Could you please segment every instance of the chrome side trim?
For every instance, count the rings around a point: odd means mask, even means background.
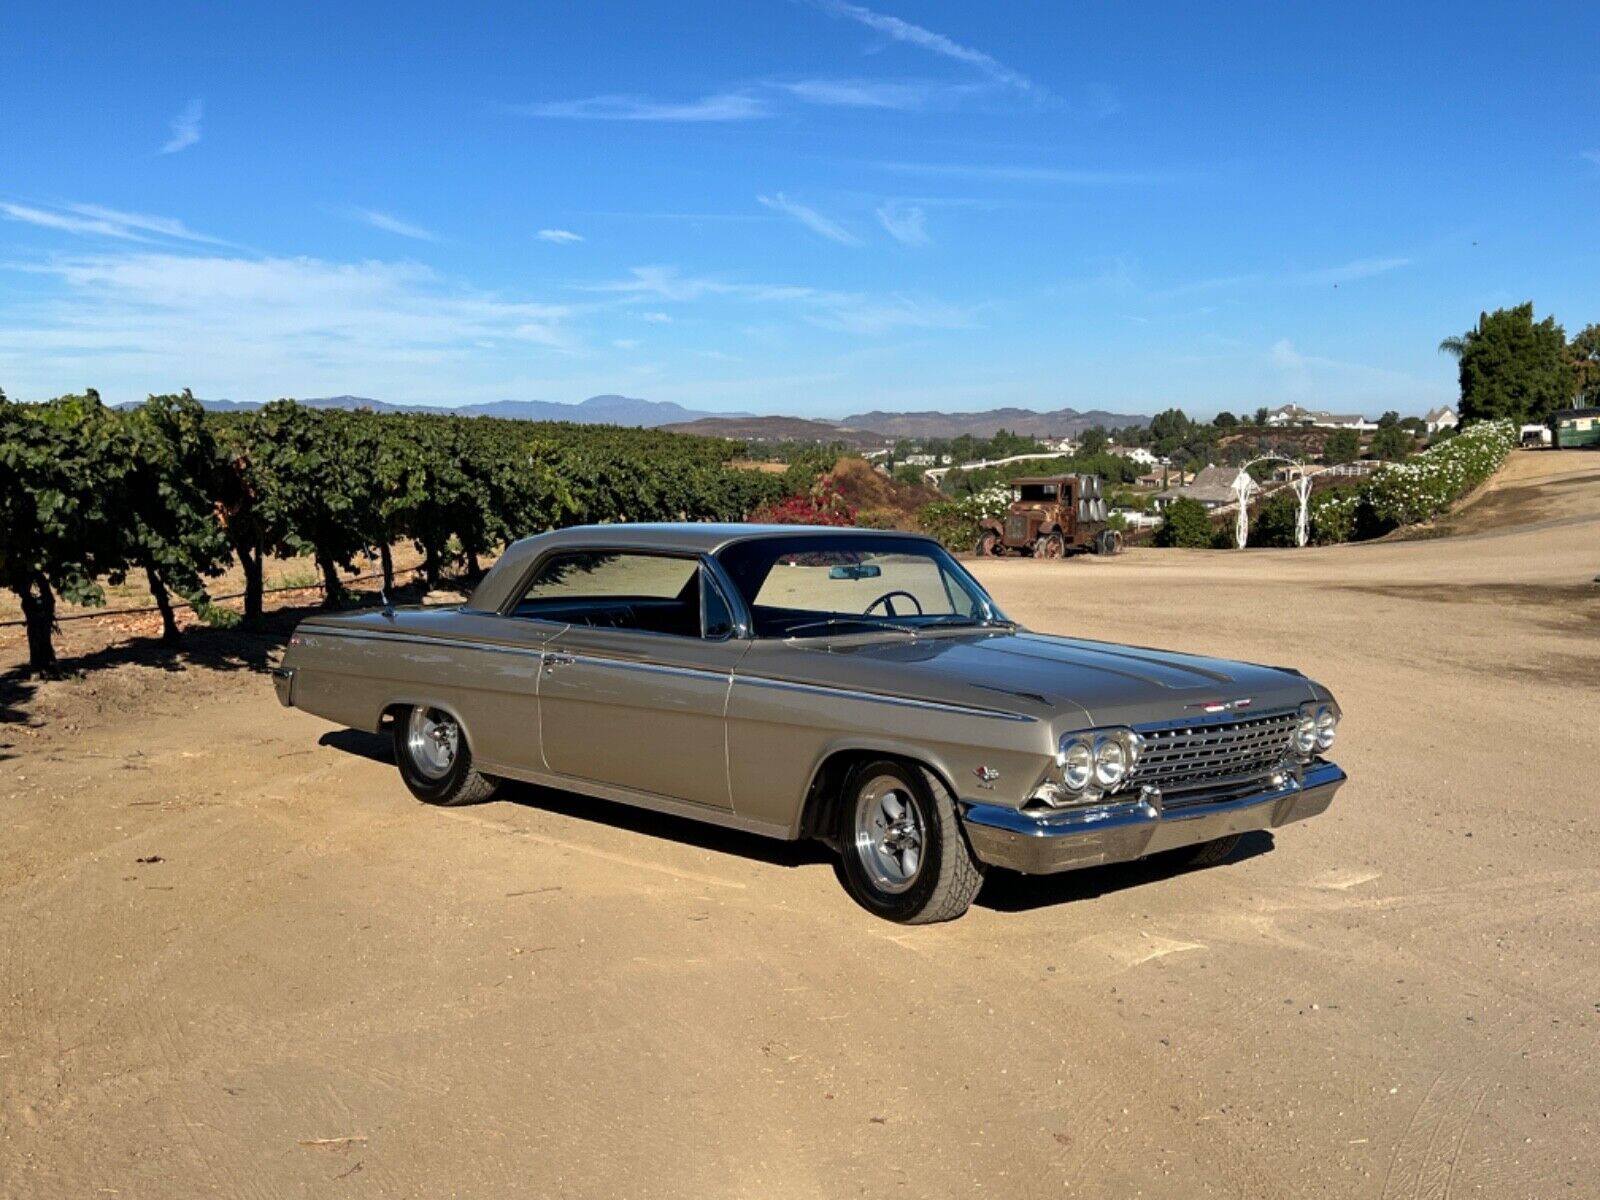
[[[850,699],[992,719],[1037,724],[1037,718],[1031,716],[956,704],[875,693],[851,689],[827,687],[765,677],[744,675],[735,673],[735,683],[747,683],[756,686]]]
[[[788,826],[756,820],[733,811],[680,800],[674,798],[528,768],[479,760],[477,766],[487,774],[633,806],[781,840],[795,840],[795,834]]]
[[[337,629],[323,626],[303,627],[304,636],[319,637],[325,636],[365,640],[394,642],[413,645],[446,647],[536,657],[542,657],[544,649],[517,645],[393,632]]]
[[[635,670],[651,673],[712,679],[725,682],[730,678],[731,670],[720,670],[705,668],[696,668],[564,651],[558,647],[551,650],[551,657],[566,663],[575,663]]]

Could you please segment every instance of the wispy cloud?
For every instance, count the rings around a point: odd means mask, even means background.
[[[381,211],[362,208],[351,209],[353,216],[379,230],[415,240],[435,242],[439,240],[436,234],[421,226]]]
[[[536,103],[511,106],[511,111],[519,115],[544,118],[668,122],[719,122],[758,119],[769,115],[768,106],[758,97],[742,91],[710,95],[687,101],[661,101],[637,94],[609,94],[573,100]]]
[[[28,269],[30,277],[48,279],[53,289],[46,297],[24,300],[25,289],[0,289],[0,377],[17,380],[21,394],[47,395],[92,379],[107,394],[128,397],[188,385],[203,395],[243,398],[329,394],[358,380],[381,396],[445,395],[474,379],[498,396],[528,363],[576,350],[571,306],[518,299],[452,285],[418,264],[180,254],[138,250],[60,258]]]
[[[876,215],[886,231],[897,240],[908,245],[925,245],[929,239],[925,226],[925,212],[921,207],[898,201],[888,201],[876,209]]]
[[[1396,256],[1360,259],[1337,266],[1306,272],[1300,277],[1304,282],[1315,284],[1335,284],[1351,282],[1385,274],[1412,265],[1413,258]]]
[[[1153,184],[1174,182],[1179,176],[1170,173],[1010,164],[947,163],[907,161],[878,161],[867,165],[883,171],[932,177],[959,178],[993,182],[1048,183],[1091,186]]]
[[[540,240],[557,244],[569,244],[580,243],[585,240],[583,236],[570,230],[551,228],[538,230],[537,236]]]
[[[170,123],[170,136],[159,151],[163,154],[172,154],[177,153],[199,142],[202,137],[202,121],[204,113],[203,101],[197,98],[189,102],[182,111],[175,116]]]
[[[775,83],[771,86],[805,103],[823,106],[910,111],[928,107],[937,100],[954,101],[972,93],[975,89],[964,86],[944,86],[928,83],[862,79],[808,79],[793,82]]]
[[[165,238],[212,245],[227,245],[220,239],[192,231],[180,220],[144,214],[125,212],[98,205],[75,203],[47,208],[0,202],[0,215],[6,219],[80,235],[108,237],[131,241],[144,242]]]
[[[1579,157],[1600,168],[1600,149],[1589,150],[1581,151]]]
[[[1426,395],[1427,383],[1405,373],[1371,365],[1302,353],[1288,338],[1281,338],[1271,346],[1267,355],[1268,362],[1279,372],[1286,392],[1295,397],[1334,391],[1361,400],[1413,395],[1420,389]]]
[[[637,339],[629,339],[625,338],[613,340],[612,345],[616,348],[624,350],[630,350],[637,349],[642,343]]]
[[[783,193],[779,192],[772,196],[758,196],[757,200],[763,205],[785,215],[821,236],[842,245],[857,246],[861,244],[860,239],[840,225],[811,207],[788,199]]]
[[[672,323],[673,318],[667,313],[659,311],[649,311],[641,314],[641,319],[647,322],[655,324],[668,324]]]
[[[813,288],[802,285],[739,282],[705,276],[685,276],[671,266],[633,267],[626,278],[589,286],[587,290],[615,294],[637,301],[680,303],[720,300],[742,303],[790,307],[807,323],[823,328],[871,336],[907,329],[949,329],[971,327],[974,312],[930,298],[896,293],[884,295]]]
[[[882,35],[976,69],[997,83],[1022,91],[1042,96],[1044,91],[1026,75],[1007,66],[985,52],[961,44],[945,35],[895,17],[840,0],[820,0],[821,7],[830,13],[853,20]]]

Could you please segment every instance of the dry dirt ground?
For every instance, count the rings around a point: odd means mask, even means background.
[[[528,788],[474,810],[432,811],[403,792],[382,744],[277,706],[262,670],[276,643],[202,631],[166,669],[142,646],[102,649],[82,622],[64,643],[82,677],[35,686],[19,677],[16,630],[0,636],[0,932],[0,1197],[1027,1196],[1504,1198],[1600,1195],[1600,559],[1600,456],[1524,455],[1459,521],[1467,536],[1295,552],[1135,552],[1115,561],[984,562],[977,569],[1012,615],[1042,629],[1298,665],[1333,687],[1347,712],[1336,756],[1353,778],[1325,817],[1250,841],[1223,867],[1185,873],[1146,864],[1036,880],[994,875],[971,913],[952,925],[908,930],[874,921],[846,899],[824,854]]]

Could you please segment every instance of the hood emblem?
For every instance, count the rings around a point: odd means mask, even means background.
[[[1189,704],[1185,707],[1192,709],[1199,709],[1209,714],[1241,710],[1251,706],[1254,698],[1244,698],[1235,700],[1214,699]]]

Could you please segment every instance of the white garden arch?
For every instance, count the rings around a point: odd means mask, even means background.
[[[1309,498],[1312,486],[1311,476],[1304,461],[1277,455],[1268,455],[1251,460],[1242,466],[1234,483],[1234,490],[1237,497],[1236,542],[1238,548],[1243,549],[1247,543],[1249,523],[1249,501],[1254,494],[1261,490],[1249,473],[1249,469],[1256,465],[1275,462],[1286,464],[1292,473],[1287,485],[1294,490],[1298,500],[1296,535],[1297,546],[1303,547],[1309,542]]]

